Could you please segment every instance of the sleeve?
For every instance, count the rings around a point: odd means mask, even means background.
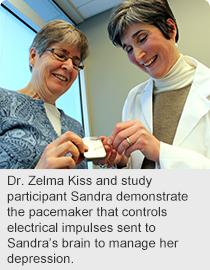
[[[160,147],[160,168],[163,169],[178,169],[176,168],[183,169],[210,169],[210,159],[201,154],[191,150],[185,149],[171,145],[161,142]]]

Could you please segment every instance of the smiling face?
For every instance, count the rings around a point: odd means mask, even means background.
[[[121,40],[123,49],[125,50],[131,63],[135,64],[137,66],[153,78],[158,79],[163,78],[168,72],[178,59],[180,55],[177,48],[175,47],[175,43],[176,29],[174,23],[174,31],[171,35],[171,39],[167,39],[159,29],[153,25],[148,24],[134,23],[129,26],[125,32]],[[168,19],[168,23],[173,24],[173,20]]]
[[[43,98],[47,103],[55,104],[56,99],[58,98],[68,90],[76,79],[78,75],[78,70],[74,68],[71,58],[64,62],[57,60],[50,51],[46,51],[39,57],[37,53],[35,48],[32,48],[30,52],[30,63],[34,63],[32,74],[31,85],[33,89],[36,93],[39,98]],[[65,51],[70,57],[75,58],[80,58],[80,53],[77,49],[69,48],[69,46],[65,44],[59,45],[59,46],[54,44],[48,48],[56,48]]]

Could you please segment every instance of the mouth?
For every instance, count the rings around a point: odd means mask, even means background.
[[[57,74],[53,74],[55,77],[64,82],[67,81],[67,78],[61,75]]]
[[[154,63],[157,58],[157,55],[155,56],[150,60],[142,65],[145,67],[149,67]]]

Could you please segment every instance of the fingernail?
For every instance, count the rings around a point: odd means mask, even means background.
[[[111,138],[107,139],[107,144],[110,145],[112,144],[112,140],[110,139]]]

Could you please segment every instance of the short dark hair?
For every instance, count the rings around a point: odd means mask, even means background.
[[[179,35],[176,20],[167,1],[168,0],[127,0],[117,5],[112,11],[110,19],[108,24],[108,28],[109,37],[112,42],[116,46],[122,47],[121,39],[127,28],[130,24],[137,23],[145,23],[156,26],[163,34],[168,40],[172,37],[170,35],[174,30],[173,26],[167,23],[167,19],[171,18],[174,22],[177,29],[177,34],[175,40],[178,41]]]

